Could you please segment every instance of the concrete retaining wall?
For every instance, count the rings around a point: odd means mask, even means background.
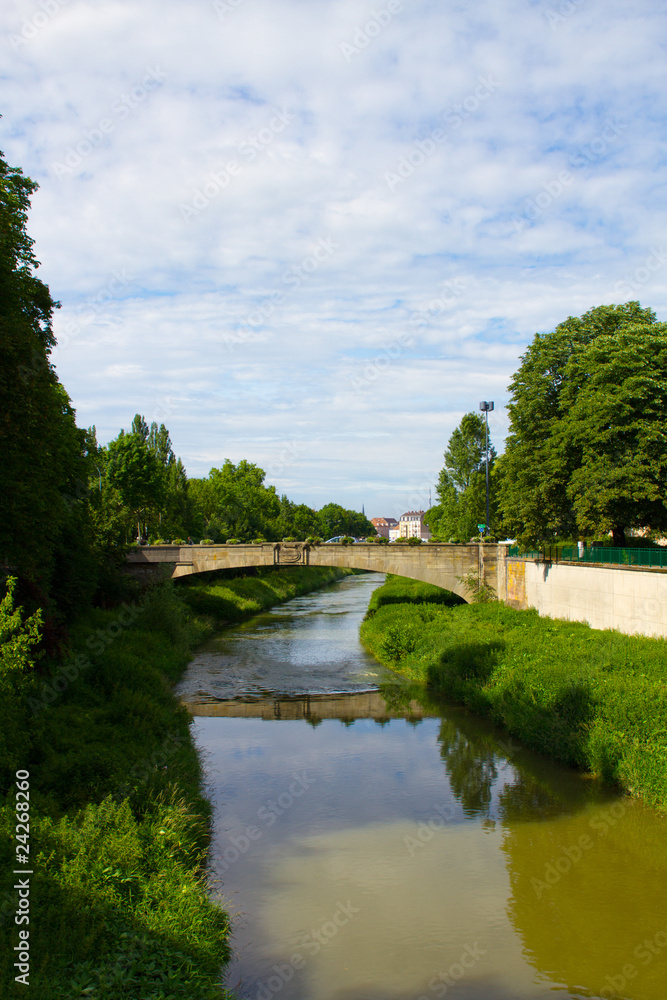
[[[595,629],[613,628],[627,634],[637,633],[648,636],[667,636],[667,571],[657,569],[604,566],[587,564],[547,563],[508,558],[506,565],[506,602],[518,608],[534,607],[541,615],[585,622]]]

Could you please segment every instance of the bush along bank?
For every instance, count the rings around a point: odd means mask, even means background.
[[[517,611],[495,601],[455,607],[410,602],[411,581],[406,581],[406,603],[382,606],[382,587],[373,594],[377,606],[361,624],[361,637],[365,646],[379,661],[413,681],[419,682],[487,717],[532,748],[599,777],[664,808],[667,804],[667,645],[666,641],[591,629],[585,624],[539,617],[536,611]],[[391,583],[391,594],[396,597],[401,585],[395,578]]]
[[[69,654],[63,662],[47,664],[36,652],[40,620],[25,621],[9,595],[0,609],[0,692],[9,723],[0,734],[0,772],[4,793],[0,810],[0,995],[4,998],[32,995],[43,1000],[127,1000],[218,1000],[229,995],[222,987],[223,967],[229,957],[229,917],[211,901],[207,867],[211,808],[202,794],[201,766],[190,734],[190,718],[171,691],[198,644],[215,630],[221,610],[228,621],[233,607],[239,619],[331,581],[341,573],[294,568],[271,573],[264,581],[201,582],[186,589],[168,583],[117,609],[91,611],[71,628]],[[205,616],[190,610],[209,593]],[[21,813],[17,813],[18,771],[22,796]],[[27,978],[16,980],[27,964]]]

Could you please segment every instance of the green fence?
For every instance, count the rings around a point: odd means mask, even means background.
[[[562,547],[548,546],[540,550],[521,551],[517,545],[509,548],[508,555],[513,556],[552,562],[564,561],[657,567],[667,567],[667,547],[658,549],[646,548],[610,547],[586,547],[580,556],[577,546]]]
[[[663,549],[615,547],[586,547],[580,557],[577,547],[563,548],[561,559],[583,562],[606,563],[626,565],[667,567],[667,547]]]

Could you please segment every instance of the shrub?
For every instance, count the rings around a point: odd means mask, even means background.
[[[355,538],[351,536],[344,536],[341,540],[340,544],[344,545],[348,545],[356,543],[355,542]]]
[[[156,545],[160,545],[169,544],[166,540],[158,537],[159,538],[152,539],[151,544]]]
[[[171,544],[176,545],[183,545],[187,544],[186,540],[181,538],[173,538]]]
[[[411,546],[421,545],[422,541],[423,540],[419,537],[411,537],[407,539],[407,544]]]
[[[200,543],[198,544],[203,545],[213,545],[214,541],[211,539],[205,538],[207,539],[201,539]]]
[[[418,625],[414,623],[402,623],[389,626],[381,643],[380,647],[381,651],[387,659],[393,662],[400,660],[415,650],[420,637],[421,631]]]
[[[318,536],[308,536],[305,540],[306,544],[313,545],[311,546],[316,546],[322,543],[323,539]]]
[[[236,538],[231,538],[227,539],[225,544],[230,545],[234,545],[241,544],[240,540]]]
[[[264,544],[266,543],[266,539],[262,537],[259,537],[252,540],[251,544],[256,545]]]
[[[297,540],[295,537],[291,536],[287,536],[282,539],[283,542],[296,542]]]

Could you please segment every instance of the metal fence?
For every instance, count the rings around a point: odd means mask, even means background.
[[[521,551],[517,545],[509,548],[508,555],[551,562],[570,562],[661,567],[667,567],[667,547],[663,548],[593,547],[585,547],[581,555],[577,546],[558,547],[554,546],[548,546],[540,550]]]

